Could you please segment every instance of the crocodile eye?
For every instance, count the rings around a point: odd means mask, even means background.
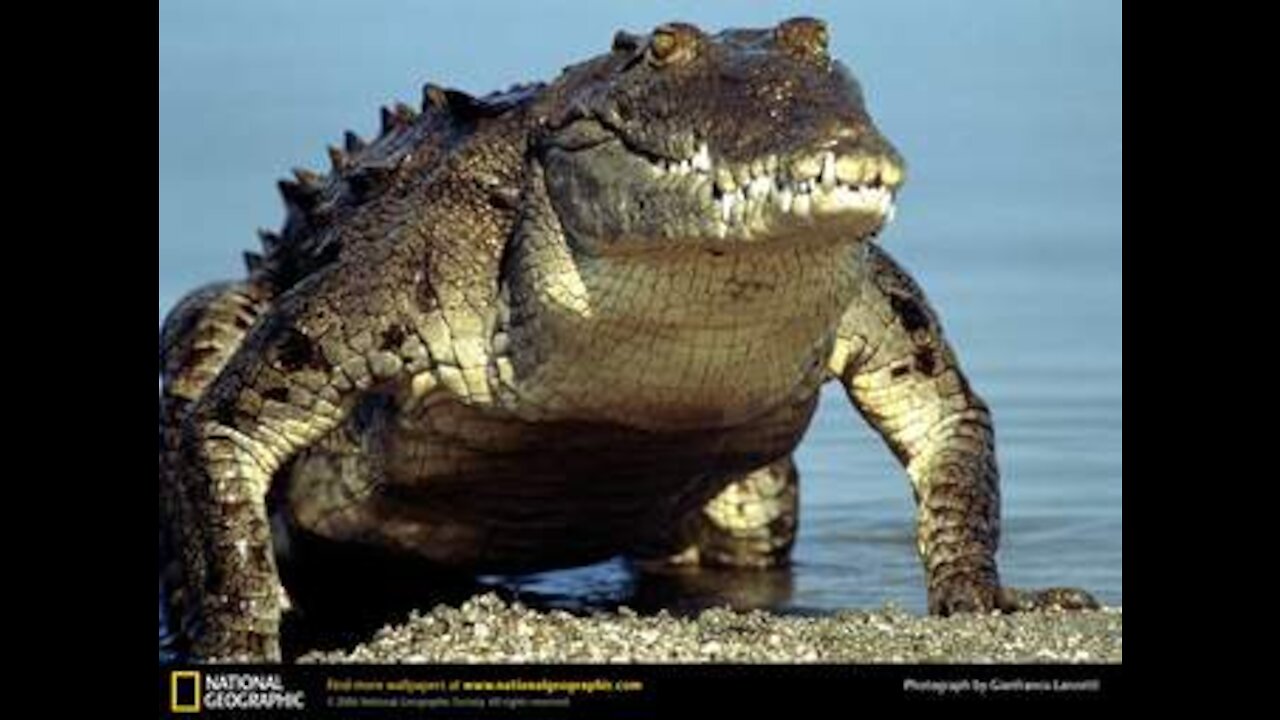
[[[794,54],[820,58],[825,56],[828,50],[829,34],[825,23],[819,20],[811,18],[793,18],[780,24],[776,31],[776,37],[783,47]]]
[[[653,32],[646,50],[646,56],[651,65],[660,66],[689,63],[695,59],[699,53],[704,37],[698,27],[685,23],[673,22],[658,26]]]
[[[676,33],[665,27],[659,27],[654,32],[649,47],[650,57],[658,64],[664,64],[673,59],[680,43]]]
[[[825,25],[819,25],[813,33],[813,41],[816,47],[825,53],[828,49],[829,36],[828,31]]]

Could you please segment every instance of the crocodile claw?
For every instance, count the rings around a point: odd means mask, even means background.
[[[1049,609],[1072,610],[1091,610],[1100,608],[1100,603],[1089,593],[1078,588],[1056,587],[1037,590],[1028,590],[999,585],[985,579],[961,576],[951,579],[929,593],[929,613],[944,616],[960,613],[986,613],[997,611],[1006,613],[1039,611]]]

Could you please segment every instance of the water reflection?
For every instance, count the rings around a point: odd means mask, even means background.
[[[620,559],[581,568],[539,574],[479,577],[445,572],[417,558],[370,548],[332,543],[310,536],[295,535],[289,556],[280,558],[280,571],[295,607],[287,616],[283,630],[285,655],[291,657],[312,649],[342,649],[367,640],[380,626],[404,621],[412,610],[427,611],[439,604],[456,606],[476,594],[492,592],[509,602],[540,610],[562,610],[577,614],[615,610],[623,605],[643,615],[665,611],[674,615],[692,615],[710,607],[804,611],[791,607],[796,577],[792,567],[755,571],[685,568],[671,569],[641,568]]]

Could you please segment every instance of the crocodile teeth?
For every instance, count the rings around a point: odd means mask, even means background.
[[[754,200],[762,199],[768,196],[774,184],[772,178],[762,175],[752,180],[748,188],[749,197]]]
[[[779,208],[783,213],[790,213],[792,208],[793,200],[793,192],[789,189],[781,189],[774,194]]]
[[[834,153],[830,152],[823,153],[823,160],[821,174],[821,183],[823,187],[829,190],[834,188],[836,181],[836,162]]]
[[[737,201],[732,205],[731,220],[732,224],[738,225],[742,223],[746,214],[748,203],[744,201]]]
[[[883,183],[894,186],[900,185],[904,177],[901,168],[888,163],[883,163],[881,166],[881,178]]]
[[[807,217],[810,215],[812,202],[810,193],[805,192],[796,196],[793,201],[792,209],[792,213],[801,217]]]
[[[722,193],[730,193],[737,189],[737,184],[732,172],[722,166],[716,170],[716,189]]]
[[[815,155],[800,159],[792,164],[791,171],[792,177],[802,181],[806,181],[818,177],[822,170],[822,157]]]
[[[832,151],[816,153],[791,162],[785,167],[775,154],[733,165],[714,162],[708,144],[700,143],[692,156],[682,160],[658,159],[651,163],[654,174],[673,187],[685,187],[692,181],[694,193],[716,209],[716,233],[723,237],[730,226],[759,223],[765,216],[766,208],[801,217],[857,210],[881,215],[886,222],[892,221],[895,213],[892,190],[902,179],[901,170],[891,163],[878,158],[859,155],[838,156]]]
[[[709,173],[712,167],[712,163],[708,147],[705,143],[701,143],[698,151],[691,160],[691,167],[698,172]]]
[[[839,159],[836,164],[836,175],[839,182],[851,184],[862,184],[864,177],[864,169],[870,168],[870,164],[863,158],[852,156],[846,156]],[[870,175],[875,175],[873,171]]]

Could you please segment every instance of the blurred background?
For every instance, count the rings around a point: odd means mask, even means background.
[[[273,183],[293,166],[327,169],[325,150],[348,127],[367,137],[376,133],[378,106],[403,101],[416,106],[426,80],[480,94],[525,81],[550,80],[566,65],[607,50],[615,29],[645,32],[665,20],[686,20],[712,31],[727,27],[764,27],[801,14],[828,21],[832,52],[859,76],[875,121],[907,158],[910,171],[894,223],[880,241],[925,287],[976,388],[993,406],[1003,478],[1004,528],[1000,564],[1004,582],[1020,586],[1079,585],[1116,606],[1122,602],[1122,195],[1121,4],[1112,0],[820,2],[609,2],[602,1],[332,2],[313,0],[170,0],[159,7],[159,317],[195,286],[242,274],[241,251],[257,248],[256,227],[278,228],[283,214]],[[925,605],[922,571],[914,549],[913,508],[905,474],[836,388],[829,386],[813,428],[797,455],[802,477],[801,530],[791,572],[762,580],[767,605],[799,612],[878,606],[887,601],[921,612]],[[619,562],[589,568],[493,581],[570,607],[625,601],[638,591]]]

